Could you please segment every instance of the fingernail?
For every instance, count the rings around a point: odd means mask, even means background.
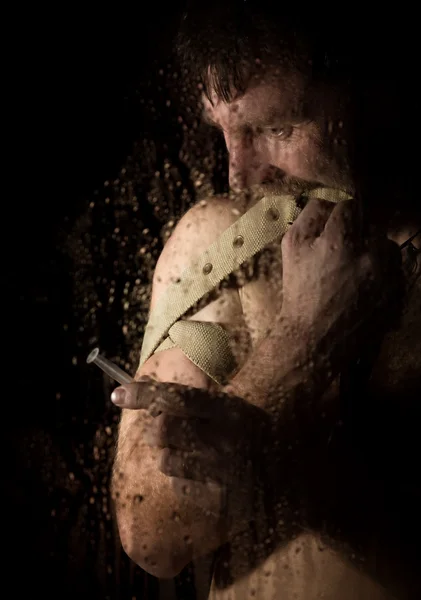
[[[122,388],[117,388],[112,392],[111,396],[111,400],[114,404],[118,406],[122,406],[125,404],[126,392],[127,391]]]

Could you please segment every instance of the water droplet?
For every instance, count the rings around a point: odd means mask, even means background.
[[[244,240],[243,236],[239,235],[235,237],[233,241],[233,245],[235,248],[239,248],[243,246],[244,242]]]
[[[273,221],[277,221],[278,220],[280,216],[279,212],[276,208],[272,207],[268,209],[266,213],[266,218],[269,220]]]

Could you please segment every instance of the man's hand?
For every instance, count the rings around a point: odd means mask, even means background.
[[[145,434],[144,440],[149,446],[161,449],[160,471],[172,479],[173,488],[180,500],[188,498],[201,508],[219,517],[224,517],[239,531],[252,515],[254,487],[257,483],[261,465],[262,449],[269,444],[270,422],[268,415],[262,410],[237,397],[222,393],[212,394],[203,390],[172,383],[159,383],[150,379],[117,388],[112,395],[113,402],[121,408],[147,410],[153,417],[149,430]]]
[[[401,259],[398,246],[387,239],[385,235],[368,238],[363,234],[363,225],[358,203],[353,200],[341,202],[337,205],[321,200],[311,200],[286,234],[282,242],[283,262],[283,302],[281,315],[286,321],[296,325],[308,342],[316,347],[321,339],[332,345],[332,351],[348,354],[362,341],[360,335],[364,326],[365,341],[379,326],[384,328],[388,324],[401,280]]]
[[[283,286],[283,299],[278,318],[274,320],[272,330],[231,381],[229,387],[234,392],[271,412],[275,411],[287,423],[299,412],[311,422],[314,413],[310,410],[342,369],[347,367],[365,345],[375,339],[376,343],[400,313],[401,258],[398,246],[383,236],[366,238],[358,203],[353,200],[336,204],[316,199],[309,202],[282,240]]]

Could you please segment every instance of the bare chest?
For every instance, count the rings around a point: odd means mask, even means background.
[[[390,600],[394,597],[371,578],[360,570],[357,564],[344,560],[324,545],[316,535],[302,534],[263,560],[257,568],[248,570],[246,566],[250,553],[244,552],[239,554],[228,566],[232,580],[228,585],[225,576],[227,563],[218,562],[209,596],[210,600],[241,600],[248,598],[266,600],[315,600],[321,598],[329,600]],[[250,554],[255,554],[255,547]]]
[[[282,544],[262,558],[257,565],[249,562],[256,549],[250,541],[239,541],[237,549],[231,549],[229,557],[222,557],[217,564],[210,597],[215,600],[234,600],[246,598],[311,600],[317,598],[349,600],[354,599],[386,600],[395,597],[418,597],[408,590],[419,590],[419,581],[412,579],[414,571],[405,575],[394,573],[390,578],[408,582],[408,589],[402,591],[402,596],[395,596],[385,588],[397,590],[402,586],[393,584],[389,587],[389,573],[395,570],[396,562],[385,549],[389,536],[387,532],[391,526],[399,528],[400,517],[413,503],[418,487],[416,478],[411,480],[410,491],[407,481],[399,495],[400,501],[392,525],[388,521],[389,515],[385,516],[383,525],[378,523],[380,510],[376,511],[377,501],[369,500],[373,505],[373,514],[367,517],[365,524],[363,569],[352,554],[347,557],[332,550],[322,543],[316,534],[304,533],[286,544]],[[408,300],[399,328],[386,336],[378,359],[374,367],[371,385],[374,391],[382,398],[384,393],[394,399],[405,397],[405,389],[411,394],[421,374],[421,309],[419,289]],[[279,315],[282,304],[282,273],[280,252],[270,258],[270,269],[257,272],[239,290],[243,319],[250,337],[249,352],[269,333]],[[376,477],[385,477],[382,487],[401,486],[402,482],[394,470],[382,468],[376,471]],[[408,414],[405,410],[391,409],[396,418],[386,419],[392,437],[396,434],[397,420],[405,420]],[[400,552],[408,557],[408,563],[414,563],[414,557],[406,541],[399,540]],[[386,456],[396,456],[396,452],[387,447]],[[388,436],[380,435],[377,440],[383,444]],[[229,571],[232,582],[226,579],[226,571]],[[405,463],[399,460],[401,470]],[[336,493],[334,484],[331,492]],[[379,499],[378,508],[383,503]],[[376,465],[374,457],[372,464]]]

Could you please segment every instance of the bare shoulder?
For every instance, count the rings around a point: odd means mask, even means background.
[[[207,234],[210,238],[218,235],[225,229],[238,219],[242,211],[239,203],[229,197],[221,196],[213,196],[206,199],[202,199],[189,209],[179,222],[176,229],[191,226],[196,233]]]
[[[218,237],[224,231],[237,220],[242,213],[237,203],[227,197],[215,196],[199,202],[190,209],[186,213],[180,220],[166,243],[156,266],[153,282],[152,307],[157,299],[173,281],[177,280],[183,271],[189,264],[192,258],[205,251]]]

